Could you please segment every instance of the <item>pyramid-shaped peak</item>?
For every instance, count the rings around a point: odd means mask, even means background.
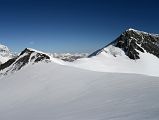
[[[131,59],[140,59],[140,53],[144,53],[146,52],[151,54],[159,58],[159,35],[155,34],[151,34],[146,32],[141,31],[130,28],[124,32],[117,38],[109,44],[102,48],[96,51],[90,55],[88,56],[91,57],[100,54],[105,48],[109,48],[110,45],[115,47],[119,48],[124,51],[125,55],[126,55]]]

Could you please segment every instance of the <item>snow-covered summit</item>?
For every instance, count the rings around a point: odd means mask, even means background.
[[[131,28],[128,29],[124,32],[128,32],[132,31],[138,34],[142,34],[149,35],[156,37],[158,37],[159,35],[159,34],[150,33],[143,31],[138,30]]]
[[[1,44],[0,45],[0,51],[3,52],[9,52],[10,51],[8,47]]]
[[[3,63],[4,63],[13,57],[13,55],[7,46],[0,44],[0,64]]]

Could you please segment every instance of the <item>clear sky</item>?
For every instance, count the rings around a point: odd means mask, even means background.
[[[14,51],[20,52],[22,50],[26,47],[34,48],[40,50],[48,52],[86,52],[90,53],[104,46],[108,43],[113,40],[125,30],[129,28],[132,28],[149,32],[159,33],[159,4],[158,0],[0,0],[0,43],[6,45]]]

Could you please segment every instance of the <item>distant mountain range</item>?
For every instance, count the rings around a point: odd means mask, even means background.
[[[26,48],[16,55],[13,54],[6,46],[2,45],[0,47],[0,62],[1,60],[0,69],[0,120],[159,120],[158,109],[159,111],[159,106],[158,102],[159,98],[158,94],[159,92],[159,36],[155,34],[151,34],[133,29],[129,29],[124,32],[116,39],[109,44],[100,49],[88,56],[84,54],[77,54],[73,55],[69,54],[54,54],[46,53],[30,48]]]
[[[88,53],[73,53],[75,54],[71,53],[59,53],[61,54],[55,53],[50,54],[52,53],[49,54],[52,56],[52,57],[60,59],[66,61],[72,62],[76,60],[81,58],[85,58],[88,57]]]
[[[84,54],[75,54],[73,55],[68,53],[66,54],[49,54],[45,53],[29,48],[24,49],[19,55],[13,55],[7,47],[3,45],[0,45],[0,60],[1,64],[0,66],[1,74],[5,74],[9,72],[9,71],[13,72],[19,70],[23,67],[28,64],[32,64],[40,62],[53,62],[60,63],[60,64],[72,66],[95,71],[110,72],[119,72],[134,73],[152,75],[159,75],[159,71],[158,73],[157,69],[159,66],[159,35],[157,34],[151,34],[146,32],[140,31],[133,29],[129,29],[124,32],[116,39],[109,44],[102,48],[96,51],[90,55]]]

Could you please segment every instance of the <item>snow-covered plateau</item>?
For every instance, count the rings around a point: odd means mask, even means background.
[[[158,109],[159,111],[159,103],[158,105],[159,97],[159,77],[153,77],[149,76],[134,74],[124,74],[112,73],[96,72],[60,65],[51,62],[49,63],[39,63],[34,65],[30,65],[11,75],[6,76],[0,79],[0,120],[158,120],[159,118]]]

